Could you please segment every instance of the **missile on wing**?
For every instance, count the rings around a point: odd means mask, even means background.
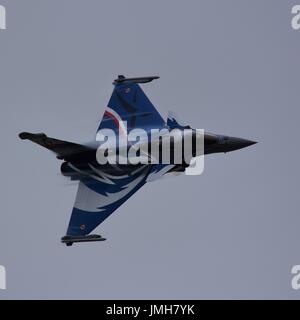
[[[61,242],[66,244],[68,246],[72,246],[73,243],[86,242],[100,241],[104,241],[107,240],[100,235],[90,234],[92,235],[78,236],[68,236],[68,235],[61,238]]]

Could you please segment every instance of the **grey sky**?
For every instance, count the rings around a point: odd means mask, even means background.
[[[300,292],[291,289],[291,266],[300,264],[299,159],[299,117],[300,32],[291,29],[291,9],[295,1],[281,0],[157,1],[0,0],[7,10],[7,30],[0,32],[0,117],[1,167],[0,263],[7,268],[7,291],[0,291],[0,298],[128,298],[229,298],[300,298]],[[92,138],[112,90],[112,81],[117,74],[132,76],[160,75],[161,79],[142,87],[164,117],[168,110],[173,110],[194,127],[260,141],[255,146],[226,155],[214,155],[206,157],[204,174],[199,177],[184,176],[151,183],[145,186],[99,227],[96,231],[107,238],[106,242],[66,247],[59,242],[65,233],[76,192],[76,186],[59,176],[59,163],[52,154],[33,144],[19,140],[16,135],[21,131],[44,132],[51,136],[72,141],[86,141]]]

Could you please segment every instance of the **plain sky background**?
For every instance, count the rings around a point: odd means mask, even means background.
[[[300,76],[300,32],[291,28],[291,8],[298,1],[278,0],[161,1],[39,0],[0,0],[7,10],[7,31],[0,30],[0,126],[1,160],[0,263],[7,268],[7,291],[0,291],[0,299],[17,298],[82,298],[113,299],[258,298],[300,298],[300,292],[291,288],[291,267],[300,262],[299,162]],[[65,234],[76,192],[77,186],[59,175],[60,162],[48,151],[29,142],[19,140],[17,134],[22,131],[44,132],[50,136],[66,140],[83,142],[92,139],[112,90],[112,81],[119,74],[130,76],[160,75],[161,79],[142,87],[164,117],[168,110],[174,110],[190,125],[210,131],[256,140],[258,144],[237,152],[207,156],[203,176],[181,176],[147,184],[95,231],[107,238],[107,242],[76,245],[70,248],[60,243],[60,238]]]

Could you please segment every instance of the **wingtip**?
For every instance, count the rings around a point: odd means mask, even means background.
[[[129,82],[136,83],[147,83],[160,78],[159,76],[153,76],[139,77],[127,78],[123,75],[118,75],[118,78],[114,80],[113,84],[118,85],[116,84],[127,83],[131,83]]]

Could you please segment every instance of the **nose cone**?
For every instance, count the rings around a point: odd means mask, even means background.
[[[245,139],[233,137],[228,137],[227,143],[226,144],[226,148],[228,152],[241,149],[252,145],[257,143],[257,142]]]

